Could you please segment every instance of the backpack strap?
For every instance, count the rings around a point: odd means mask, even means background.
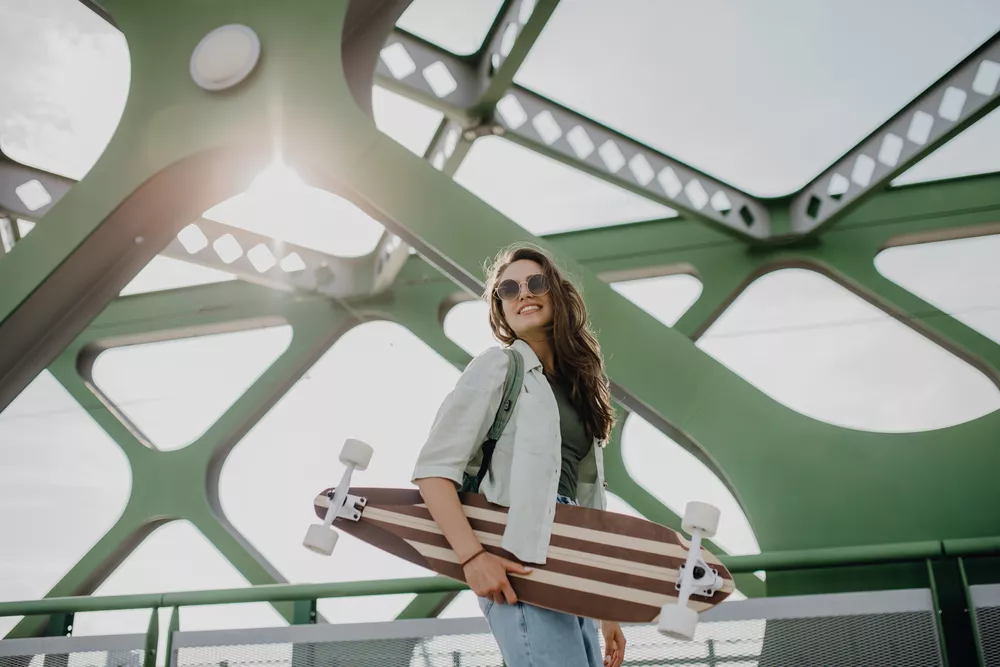
[[[523,382],[524,372],[523,359],[517,351],[507,348],[503,348],[508,357],[508,363],[502,400],[494,421],[488,433],[488,438],[496,441],[500,438],[513,412],[514,407],[518,399]]]
[[[477,490],[488,471],[495,446],[503,432],[512,414],[522,388],[524,375],[523,358],[515,349],[503,348],[508,357],[507,373],[504,384],[502,399],[493,423],[488,433],[488,439],[483,444],[483,459],[479,470],[476,476],[475,489]]]

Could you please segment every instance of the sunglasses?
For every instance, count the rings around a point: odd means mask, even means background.
[[[533,274],[523,283],[510,279],[503,280],[497,286],[495,292],[498,297],[503,300],[512,300],[516,298],[521,294],[521,285],[526,284],[529,293],[534,296],[541,296],[547,293],[550,287],[548,277],[543,274]]]

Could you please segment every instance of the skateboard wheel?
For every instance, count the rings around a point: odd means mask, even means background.
[[[352,465],[358,470],[365,470],[368,466],[374,451],[371,446],[359,440],[353,439],[347,439],[344,444],[339,457],[340,461],[346,465]]]
[[[682,524],[683,530],[689,534],[693,534],[694,529],[701,529],[703,537],[710,538],[714,536],[717,530],[720,517],[720,510],[716,507],[707,503],[694,501],[688,503],[686,506]]]
[[[306,548],[314,552],[327,556],[331,555],[339,537],[339,534],[333,530],[318,524],[310,525],[303,543]]]
[[[698,620],[698,614],[691,608],[672,603],[668,603],[662,606],[657,628],[661,634],[679,640],[689,641],[693,640]]]

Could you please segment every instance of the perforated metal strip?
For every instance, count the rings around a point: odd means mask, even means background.
[[[600,125],[585,117],[515,85],[498,103],[496,111],[497,120],[507,133],[532,148],[556,155],[572,166],[638,190],[650,198],[695,217],[715,224],[746,238],[763,239],[770,235],[769,213],[762,204],[750,196],[687,165]]]
[[[791,212],[793,232],[806,233],[832,221],[868,193],[882,187],[925,155],[936,149],[954,135],[1000,104],[1000,33],[970,56],[809,184],[792,202]]]

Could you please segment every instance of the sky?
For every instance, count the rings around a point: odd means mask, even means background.
[[[518,75],[518,82],[757,195],[783,195],[801,186],[1000,27],[1000,5],[986,0],[797,3],[787,0],[760,5],[622,1],[614,5],[582,1],[561,3]],[[362,438],[378,451],[364,484],[405,486],[420,439],[459,372],[401,325],[375,321],[346,333],[236,447],[222,470],[221,501],[229,519],[291,582],[418,576],[427,573],[344,535],[332,560],[301,548],[313,493],[339,479],[338,448],[346,437]],[[696,344],[771,397],[810,417],[849,428],[887,432],[927,430],[962,423],[1000,408],[1000,392],[983,374],[822,275],[801,269],[784,269],[755,280]],[[0,551],[0,600],[41,598],[117,519],[131,491],[128,464],[114,443],[48,372],[43,372],[0,416],[0,533],[19,548]],[[0,147],[14,159],[78,179],[84,177],[114,132],[129,85],[128,49],[122,36],[72,0],[0,0],[0,62],[18,64],[0,69]],[[178,449],[195,440],[287,348],[293,332],[285,325],[264,329],[111,350],[98,357],[94,381],[160,449]],[[671,216],[671,210],[494,136],[477,141],[455,176],[456,182],[536,235]],[[1000,236],[891,248],[878,255],[875,267],[888,278],[1000,343]],[[355,257],[375,247],[382,228],[352,204],[300,183],[263,178],[249,191],[205,212],[212,219],[334,254]],[[758,551],[750,525],[723,484],[681,447],[638,417],[630,416],[620,444],[628,470],[638,483],[677,512],[697,493],[724,509],[718,542],[734,554]],[[157,529],[97,591],[108,594],[241,586],[247,583],[192,525],[180,521]],[[458,53],[475,51],[501,2],[481,0],[465,13],[454,11],[458,0],[416,0],[399,25]],[[897,180],[911,182],[1000,170],[1000,117],[996,111]],[[702,286],[693,275],[674,275],[614,284],[615,289],[670,327],[697,300]],[[376,87],[373,104],[379,129],[421,155],[440,122],[441,114]],[[123,290],[122,295],[236,279],[231,274],[158,256]],[[278,625],[284,623],[267,604],[227,609],[191,609],[182,616],[184,629]],[[482,303],[455,306],[444,322],[446,334],[473,355],[492,344]],[[319,610],[331,620],[391,619],[411,596],[353,601],[323,601]],[[78,615],[76,634],[144,631],[148,611]],[[74,519],[49,530],[68,489],[73,492]],[[473,599],[463,594],[445,616],[479,615]],[[611,510],[635,513],[612,494]],[[0,635],[12,626],[12,619],[0,619]]]

